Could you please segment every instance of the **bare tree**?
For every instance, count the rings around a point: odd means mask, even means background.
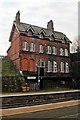
[[[80,52],[80,37],[79,35],[77,39],[77,36],[73,42],[72,41],[71,52],[73,52],[71,53]]]

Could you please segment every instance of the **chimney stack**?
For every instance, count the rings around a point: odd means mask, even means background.
[[[19,25],[20,21],[20,12],[19,10],[16,14],[15,20],[17,24],[18,23]]]
[[[53,22],[51,19],[47,24],[47,29],[50,31],[54,31]]]

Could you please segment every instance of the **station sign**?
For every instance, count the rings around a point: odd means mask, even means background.
[[[27,79],[36,79],[36,77],[27,77]]]

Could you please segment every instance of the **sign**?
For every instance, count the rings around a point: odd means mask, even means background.
[[[36,79],[36,77],[27,77],[27,79]]]

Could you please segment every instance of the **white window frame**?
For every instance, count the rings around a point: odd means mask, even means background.
[[[52,48],[52,53],[53,55],[57,55],[57,49],[54,45]]]
[[[65,64],[65,73],[69,73],[69,63],[67,61]]]
[[[35,45],[36,44],[32,43],[30,45],[30,52],[35,52]]]
[[[51,46],[47,46],[47,54],[51,54],[52,52]]]
[[[65,56],[68,56],[68,49],[65,49]]]
[[[60,56],[64,56],[64,49],[62,48],[60,48]]]
[[[28,43],[27,42],[23,42],[23,51],[28,51],[29,50],[28,45]]]
[[[57,62],[55,61],[53,61],[53,73],[57,73]]]
[[[64,62],[61,62],[60,65],[60,72],[63,73],[65,72],[64,67],[65,69]]]
[[[43,53],[44,52],[43,49],[43,45],[39,45],[39,53]]]
[[[52,62],[50,61],[48,61],[48,71],[46,72],[52,72]]]

